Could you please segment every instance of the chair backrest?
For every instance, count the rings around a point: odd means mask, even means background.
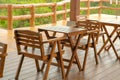
[[[80,16],[76,16],[76,23],[77,27],[86,27],[87,21],[87,16],[83,15],[78,15]]]
[[[82,21],[79,22],[78,20],[78,26],[82,24],[85,24],[83,25],[82,26],[82,27],[87,29],[88,31],[87,30],[88,34],[92,34],[94,37],[96,41],[97,44],[99,36],[99,35],[101,27],[100,23],[98,21],[94,20],[86,20],[82,22]],[[85,33],[85,35],[86,35],[86,34]]]
[[[101,27],[99,22],[95,20],[87,20],[86,29],[89,30],[99,30],[100,28]]]
[[[0,57],[8,55],[7,54],[7,52],[6,54],[7,50],[7,44],[3,43],[0,42]]]
[[[87,26],[86,27],[88,31],[88,33],[92,33],[92,34],[94,37],[96,45],[98,42],[100,32],[101,26],[99,22],[95,20],[88,20],[87,22]]]
[[[88,19],[87,18],[87,16],[85,15],[80,15],[76,16],[76,21],[80,21]]]
[[[7,44],[1,43],[0,41],[0,77],[3,77],[3,73],[5,61],[5,57],[7,56],[7,52],[6,54],[7,50]]]
[[[44,55],[44,48],[42,43],[43,39],[42,38],[42,34],[32,31],[28,30],[15,30],[15,36],[16,44],[18,52],[18,54],[23,54],[27,55],[32,58],[33,54],[34,55],[38,56],[42,58]],[[37,54],[33,53],[33,49],[37,49],[41,51],[37,51],[41,53],[39,54]]]
[[[87,29],[88,31],[91,30],[89,31],[94,30],[100,30],[101,28],[101,27],[99,22],[95,20],[87,20],[87,18],[85,17],[81,18],[76,22],[78,23],[76,23],[78,27],[82,27]]]
[[[89,30],[93,30],[100,29],[100,25],[98,21],[94,20],[88,20],[86,15],[78,15],[77,17],[76,15],[76,20],[77,18],[76,23],[78,27],[83,27]]]

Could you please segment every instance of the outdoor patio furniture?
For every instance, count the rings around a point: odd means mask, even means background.
[[[91,20],[93,19],[86,18],[88,17],[85,15],[81,15],[77,16],[76,20],[77,18],[76,23],[76,27],[81,27],[85,28],[86,26],[87,21]],[[98,41],[101,36],[104,44],[105,42],[105,34],[106,34],[102,26],[101,25],[99,35],[95,35],[96,37],[99,36],[96,41],[97,43]],[[94,18],[93,20],[94,21]]]
[[[50,36],[49,31],[52,32],[59,33],[63,33],[65,35],[66,39],[62,40],[61,43],[64,41],[65,43],[67,41],[69,44],[69,46],[71,49],[72,56],[71,56],[70,60],[66,59],[62,59],[65,61],[69,62],[68,66],[66,67],[67,69],[65,76],[66,75],[65,77],[67,77],[70,71],[70,69],[73,63],[77,64],[79,71],[81,71],[81,67],[77,53],[77,49],[79,44],[79,41],[82,35],[87,33],[87,30],[82,28],[74,28],[66,26],[51,26],[49,27],[39,27],[38,31],[41,33],[41,32],[45,32],[48,39],[51,38],[58,37],[56,36]],[[75,36],[79,36],[75,38],[77,38],[75,42],[72,38],[73,37]]]
[[[32,31],[28,30],[16,30],[14,31],[16,43],[18,54],[19,55],[21,55],[21,59],[19,64],[15,78],[16,79],[18,79],[22,65],[24,58],[25,57],[27,57],[31,58],[35,60],[37,72],[42,71],[43,71],[45,64],[47,64],[44,77],[43,76],[43,80],[46,80],[48,75],[49,70],[52,63],[53,58],[56,58],[57,63],[58,61],[57,66],[60,66],[62,71],[61,70],[62,74],[62,75],[63,80],[65,76],[64,72],[64,68],[63,64],[62,55],[64,52],[61,47],[60,42],[60,40],[64,39],[63,37],[59,38],[56,38],[47,40],[43,40],[42,34]],[[39,65],[39,60],[44,62],[43,63],[41,66],[41,69]],[[51,42],[55,45],[52,45],[50,48],[48,44],[49,43]]]
[[[119,58],[118,53],[115,47],[114,42],[115,41],[117,37],[115,37],[113,39],[113,36],[116,32],[118,34],[117,36],[119,35],[117,32],[118,32],[120,25],[120,21],[116,19],[112,19],[114,20],[98,20],[101,24],[107,36],[107,39],[103,45],[98,52],[98,55],[101,53],[104,48],[106,48],[106,50],[110,50],[109,49],[111,46],[113,50],[115,55],[116,55],[117,59],[120,59],[120,56]],[[113,27],[113,30],[112,30],[110,34],[108,29],[107,28],[107,27]],[[107,47],[108,42],[110,43],[110,47],[109,44]]]
[[[0,78],[3,77],[4,67],[5,63],[5,59],[7,55],[6,51],[7,53],[7,44],[3,43],[0,42]]]
[[[92,20],[85,21],[87,20],[84,21],[84,20],[81,22],[85,22],[81,24],[80,22],[80,24],[83,26],[81,27],[80,28],[88,30],[87,31],[87,33],[82,35],[81,37],[80,35],[80,41],[77,48],[80,49],[85,50],[85,54],[83,64],[82,70],[84,71],[85,69],[87,57],[89,48],[92,47],[94,50],[94,52],[96,64],[98,64],[97,54],[96,47],[97,42],[96,42],[99,36],[98,37],[99,33],[100,25],[98,21]],[[65,46],[69,46],[69,42],[68,44],[66,39],[66,42],[64,39],[64,42],[62,41],[63,42]],[[78,40],[76,40],[78,36],[76,37],[75,35],[75,38],[73,39],[74,43],[76,41]],[[79,30],[79,26],[78,28]]]

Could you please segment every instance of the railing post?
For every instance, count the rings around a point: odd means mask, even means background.
[[[100,0],[99,5],[100,6],[99,11],[98,17],[100,18],[101,17],[101,13],[102,5],[102,0]]]
[[[8,30],[12,30],[13,28],[13,14],[12,16],[13,13],[12,12],[13,8],[12,10],[12,5],[8,5]]]
[[[66,12],[63,14],[63,19],[66,20],[67,18],[66,17],[67,13],[66,2],[65,2],[63,6],[63,10]]]
[[[87,17],[89,17],[90,13],[90,0],[88,0],[87,3],[87,8],[88,6],[87,13]]]
[[[53,8],[52,6],[52,11],[54,14],[52,17],[52,23],[56,23],[57,19],[56,9],[57,5],[55,2]]]
[[[33,4],[30,9],[31,18],[30,21],[30,27],[34,27],[35,25],[35,8]]]

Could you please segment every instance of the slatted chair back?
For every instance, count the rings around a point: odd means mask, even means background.
[[[97,44],[98,42],[98,40],[101,33],[100,34],[101,30],[101,25],[98,21],[94,20],[88,20],[87,22],[87,26],[86,27],[88,31],[88,33],[91,32],[95,34],[93,34],[94,36]]]
[[[4,69],[5,59],[7,55],[6,51],[7,53],[7,44],[1,43],[0,41],[0,77],[3,77],[3,73]]]
[[[87,29],[89,34],[90,33],[92,33],[90,32],[94,33],[94,35],[96,38],[96,42],[97,44],[100,33],[101,26],[99,22],[95,20],[87,20],[87,19],[83,22],[79,22],[78,20],[78,26],[81,24],[85,24],[83,25],[82,26],[82,27]]]
[[[95,26],[97,27],[98,25],[101,26],[97,28],[101,31],[99,31],[99,35],[97,34],[96,36],[101,36],[104,43],[105,43],[105,35],[103,34],[106,34],[104,30],[103,31],[103,27],[99,24],[101,23],[97,24],[98,22],[97,21],[88,19],[87,20],[87,16],[85,15],[79,15],[75,18],[77,19],[76,22],[76,26],[79,27],[88,28],[89,31],[91,28],[86,24],[89,24],[89,21],[90,20],[90,22],[93,21],[91,22],[95,24],[92,24],[92,27],[95,27],[93,28],[92,29],[96,29]],[[98,43],[98,39],[97,37],[97,41]],[[90,23],[90,25],[91,25],[91,24]]]
[[[43,76],[43,80],[47,80],[48,73],[50,68],[51,62],[52,64],[52,59],[55,58],[56,58],[57,62],[56,66],[57,65],[58,67],[60,64],[62,72],[62,76],[63,78],[65,77],[63,63],[62,59],[62,55],[64,52],[62,49],[61,51],[60,42],[58,42],[64,38],[56,38],[49,40],[51,39],[45,40],[43,42],[42,34],[40,33],[28,30],[15,30],[15,36],[16,42],[18,53],[18,55],[22,55],[21,58],[17,71],[15,78],[17,80],[18,80],[18,78],[20,73],[21,67],[25,56],[26,57],[32,58],[34,59],[36,64],[36,68],[39,73],[39,71],[43,71],[43,70],[45,66],[45,64],[47,64],[44,77]],[[38,60],[42,61],[44,63],[40,66],[42,67],[40,68]],[[49,47],[48,43],[49,44],[52,43],[53,43],[53,45]],[[53,64],[55,65],[55,63]]]
[[[86,27],[87,21],[87,16],[83,15],[78,15],[76,18],[76,23],[77,27]]]
[[[39,49],[41,53],[36,56],[40,56],[38,57],[42,59],[44,56],[44,48],[42,43],[43,39],[42,38],[42,34],[38,33],[28,30],[17,30],[15,31],[15,35],[16,43],[19,56],[20,54],[24,54],[32,58],[33,57],[34,59],[36,55],[32,53],[34,52],[30,50],[34,50],[35,48]]]
[[[87,22],[86,26],[87,30],[99,30],[100,28],[101,27],[99,22],[95,20],[87,20]]]

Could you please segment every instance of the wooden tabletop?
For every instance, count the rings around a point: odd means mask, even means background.
[[[100,23],[107,25],[111,25],[112,26],[116,25],[120,26],[120,20],[114,19],[112,20],[99,20]]]
[[[62,33],[72,35],[83,34],[87,32],[87,30],[82,28],[76,28],[65,26],[50,26],[48,27],[39,27],[39,30],[42,30],[49,31]]]
[[[115,26],[117,26],[115,25],[120,26],[120,19],[115,18],[113,19],[114,18],[110,19],[90,19],[90,18],[87,20],[94,20],[98,21],[103,24],[106,25]]]

